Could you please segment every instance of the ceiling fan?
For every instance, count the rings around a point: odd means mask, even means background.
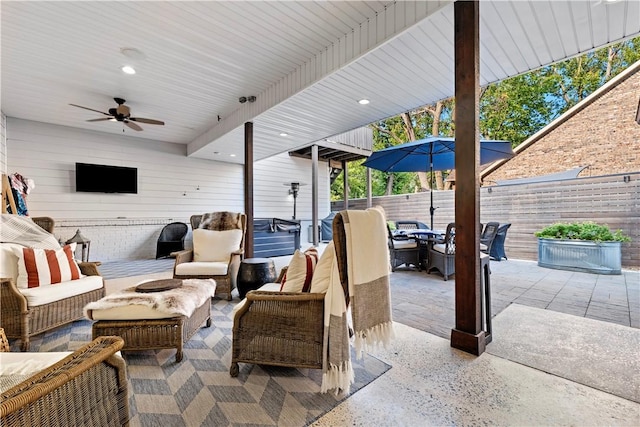
[[[94,119],[86,120],[89,122],[105,121],[109,120],[122,122],[130,128],[136,131],[141,131],[144,129],[134,122],[157,125],[164,125],[164,121],[137,117],[131,117],[130,108],[123,103],[127,102],[123,99],[117,97],[113,100],[119,105],[115,108],[110,108],[107,113],[94,109],[74,104],[70,104],[68,105],[96,112],[108,116]]]

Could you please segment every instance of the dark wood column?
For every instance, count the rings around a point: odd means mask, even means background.
[[[254,249],[254,225],[253,180],[254,175],[253,148],[253,122],[246,122],[244,136],[244,197],[245,213],[247,217],[247,227],[245,237],[244,249],[245,253],[245,258],[253,258]]]
[[[318,170],[319,154],[319,150],[317,145],[313,145],[311,148],[312,160],[312,240],[313,246],[318,246],[319,242],[318,228],[319,220],[319,214],[318,210],[319,206],[318,197]]]
[[[456,242],[455,273],[455,301],[456,323],[451,335],[451,346],[476,355],[482,354],[485,349],[485,334],[482,330],[479,246],[479,189],[478,185],[479,149],[479,1],[455,1],[454,6],[455,59],[456,140],[455,157],[456,182],[455,199]]]

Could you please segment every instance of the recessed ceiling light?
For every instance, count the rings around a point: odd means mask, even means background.
[[[362,105],[366,105],[370,103],[371,102],[367,99],[362,99],[357,102]]]
[[[288,134],[284,132],[283,132],[279,134],[281,135],[280,136],[284,137],[288,136]]]
[[[135,69],[133,67],[126,65],[127,66],[123,66],[121,69],[124,73],[132,75],[136,73]]]
[[[230,154],[230,157],[236,157],[236,155],[234,154]]]

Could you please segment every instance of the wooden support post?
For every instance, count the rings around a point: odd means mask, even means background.
[[[367,183],[366,198],[366,207],[371,209],[372,205],[372,177],[371,168],[366,168],[366,179]]]
[[[252,258],[254,253],[254,214],[253,191],[253,130],[253,122],[246,122],[244,136],[244,195],[245,213],[247,218],[246,225],[246,230],[244,248],[244,258]]]
[[[343,192],[344,206],[344,210],[347,210],[349,207],[349,199],[348,178],[348,173],[347,162],[343,160],[342,162],[343,176]]]
[[[319,222],[318,201],[318,170],[319,154],[319,150],[317,145],[313,145],[311,148],[312,166],[312,236],[313,246],[318,246],[319,242],[318,227]]]
[[[479,1],[456,1],[454,6],[455,62],[456,141],[455,154],[456,185],[455,196],[456,246],[455,310],[456,314],[455,328],[451,335],[451,346],[476,355],[482,354],[485,349],[485,334],[482,327],[479,239],[479,190],[478,186],[479,148]]]

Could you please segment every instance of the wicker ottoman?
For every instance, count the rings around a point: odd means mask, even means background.
[[[175,362],[180,362],[183,357],[183,344],[188,341],[204,323],[207,327],[211,327],[211,301],[209,297],[203,304],[196,308],[190,316],[179,316],[166,318],[125,320],[114,320],[102,319],[94,322],[92,328],[92,335],[93,339],[99,336],[121,336],[124,341],[123,351],[132,350],[142,350],[176,348]]]

